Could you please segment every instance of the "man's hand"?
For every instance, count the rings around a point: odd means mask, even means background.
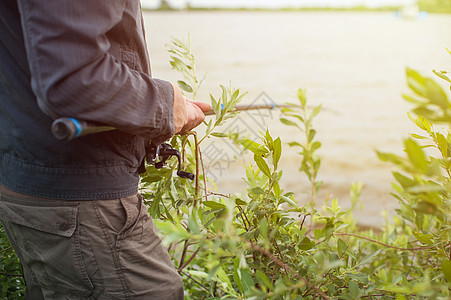
[[[174,120],[175,134],[182,134],[187,132],[191,130],[196,127],[204,121],[205,117],[204,113],[210,110],[211,108],[210,104],[202,102],[190,100],[183,95],[180,89],[176,84],[172,83],[174,91]]]

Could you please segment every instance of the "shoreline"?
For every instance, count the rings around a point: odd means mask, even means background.
[[[187,7],[181,9],[169,7],[163,7],[155,8],[143,7],[142,11],[159,12],[222,12],[220,11],[229,12],[294,12],[375,12],[398,13],[404,8],[401,6],[388,6],[373,8],[364,6],[346,7],[340,7],[336,8],[332,7],[293,7],[271,8],[251,8],[241,7],[233,8],[193,7],[188,5]],[[435,14],[441,14],[446,15],[451,14],[451,9],[433,8],[434,9],[422,8],[420,5],[419,11],[420,13]]]

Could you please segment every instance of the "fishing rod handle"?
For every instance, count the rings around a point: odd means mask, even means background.
[[[62,117],[64,118],[59,118],[53,121],[51,128],[52,135],[59,140],[68,141],[81,136],[93,133],[103,132],[108,131],[115,130],[115,128],[111,126],[104,126],[94,123],[90,122],[82,121],[72,118]]]
[[[101,132],[115,130],[115,128],[111,126],[100,125],[96,123],[81,121],[74,118],[63,117],[55,120],[52,125],[51,130],[53,135],[56,139],[61,140],[68,141],[81,136],[88,134]],[[235,111],[257,110],[260,109],[271,109],[275,108],[288,107],[288,105],[278,105],[271,103],[272,104],[254,105],[236,105],[234,108]],[[205,116],[215,115],[215,110],[210,110],[205,112]],[[225,108],[223,104],[220,105],[222,110]]]

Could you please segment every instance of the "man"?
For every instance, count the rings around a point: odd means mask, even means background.
[[[210,106],[205,103],[195,102],[185,98],[177,86],[165,81],[151,78],[139,0],[1,0],[0,8],[0,219],[23,265],[28,299],[183,299],[183,285],[158,237],[140,197],[137,193],[138,169],[143,162],[146,144],[150,141],[159,144],[175,134],[186,132],[200,124]],[[58,141],[50,134],[51,121],[59,117],[71,117],[113,126],[119,130],[84,136],[69,142]]]

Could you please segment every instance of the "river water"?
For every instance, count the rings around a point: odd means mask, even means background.
[[[337,198],[342,207],[349,208],[349,189],[353,182],[361,182],[364,186],[361,196],[363,208],[355,213],[360,225],[377,226],[384,222],[381,212],[385,210],[392,214],[398,203],[391,195],[392,166],[378,161],[375,149],[402,154],[402,140],[416,130],[406,116],[409,106],[400,96],[406,92],[405,67],[411,67],[432,78],[432,70],[451,70],[451,57],[444,48],[451,48],[451,15],[432,15],[414,20],[407,20],[386,12],[203,12],[165,12],[145,11],[144,15],[154,77],[174,81],[181,79],[179,74],[171,69],[166,45],[172,36],[185,41],[190,33],[193,52],[196,56],[198,74],[208,73],[199,93],[198,99],[208,101],[210,93],[217,98],[220,94],[219,83],[248,92],[243,101],[247,103],[275,103],[294,102],[297,88],[306,88],[310,106],[323,105],[323,110],[313,123],[318,132],[317,139],[323,143],[319,151],[322,161],[319,179],[324,182],[317,203]],[[281,188],[296,193],[296,200],[303,204],[309,201],[308,181],[298,170],[302,158],[287,143],[293,141],[302,141],[302,135],[293,128],[280,124],[278,110],[245,113],[223,128],[244,133],[257,140],[258,132],[268,127],[272,135],[281,137],[283,144],[282,172]],[[202,145],[206,167],[216,181],[217,191],[223,193],[241,192],[245,186],[243,164],[252,161],[247,157],[242,158],[224,141],[207,142]]]

